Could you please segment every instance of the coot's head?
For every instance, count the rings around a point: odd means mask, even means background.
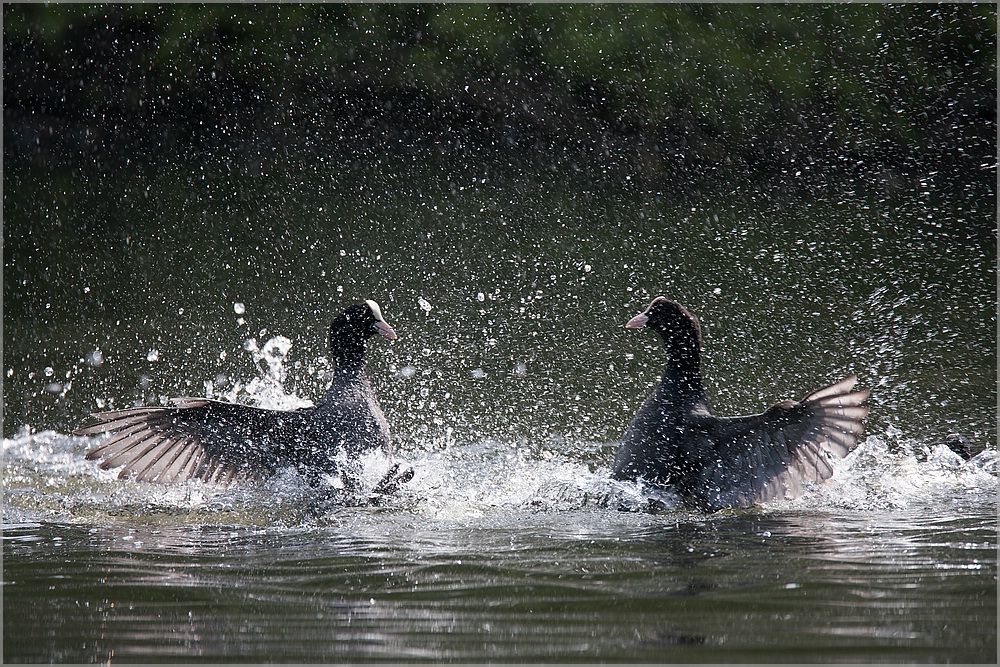
[[[625,327],[630,329],[649,328],[661,335],[668,346],[698,350],[701,343],[701,335],[700,326],[696,316],[681,305],[662,296],[658,296],[650,304],[644,312],[634,317],[626,323]]]
[[[374,300],[366,300],[350,307],[333,320],[330,329],[330,347],[335,356],[342,354],[355,352],[359,349],[363,352],[364,342],[378,333],[394,341],[397,337],[395,332],[383,317],[379,306]]]

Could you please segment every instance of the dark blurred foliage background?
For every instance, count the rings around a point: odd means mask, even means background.
[[[390,153],[453,161],[468,159],[582,175],[597,183],[614,182],[622,168],[653,184],[689,191],[749,177],[783,187],[820,187],[850,179],[878,188],[897,188],[930,171],[973,188],[993,189],[996,146],[996,9],[994,4],[834,4],[754,5],[732,4],[174,4],[170,5],[4,4],[4,165],[8,169],[26,164],[87,169],[144,169],[165,155],[189,151],[232,152],[264,169],[271,163]]]

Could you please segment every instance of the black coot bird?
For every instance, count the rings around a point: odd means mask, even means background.
[[[972,458],[971,450],[967,440],[961,434],[955,433],[951,433],[946,436],[945,445],[953,452],[958,455],[963,459],[967,461]]]
[[[697,318],[682,306],[661,296],[654,299],[647,309],[624,325],[628,328],[651,328],[663,338],[667,354],[667,367],[659,385],[645,401],[628,427],[614,462],[613,477],[618,480],[634,480],[668,488],[678,494],[686,504],[708,511],[745,507],[772,500],[796,497],[801,491],[801,481],[823,481],[832,475],[832,462],[855,448],[869,409],[861,404],[869,397],[869,390],[853,391],[857,378],[852,376],[811,393],[800,401],[786,400],[757,415],[730,417],[713,416],[702,382],[700,367],[701,332]]]
[[[369,300],[353,305],[333,320],[329,333],[330,350],[336,364],[331,387],[315,406],[289,411],[264,409],[203,398],[176,398],[172,407],[141,407],[93,414],[100,422],[74,431],[79,435],[114,433],[110,440],[86,454],[88,459],[104,459],[99,466],[104,469],[122,468],[120,478],[133,476],[144,481],[168,483],[197,479],[223,486],[242,481],[258,481],[285,467],[295,467],[314,482],[326,474],[342,480],[348,489],[356,488],[360,471],[358,457],[379,449],[391,458],[389,429],[367,373],[364,358],[366,340],[377,334],[396,340],[396,333],[384,319],[377,303]],[[375,491],[389,492],[413,476],[410,469],[400,475],[397,463]]]

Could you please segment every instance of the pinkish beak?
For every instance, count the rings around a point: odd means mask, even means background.
[[[399,337],[397,335],[390,325],[384,321],[376,321],[375,326],[378,332],[391,340],[395,340]]]
[[[641,314],[637,315],[631,319],[625,324],[625,328],[632,329],[636,329],[645,327],[648,321],[649,317],[645,312]]]

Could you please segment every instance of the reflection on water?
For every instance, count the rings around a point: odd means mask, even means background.
[[[673,508],[654,513],[609,510],[606,498],[616,490],[603,467],[584,462],[598,445],[523,451],[517,444],[492,441],[431,451],[404,451],[420,472],[402,495],[381,508],[317,504],[318,493],[292,476],[280,477],[264,488],[220,491],[195,483],[169,488],[118,480],[82,458],[87,439],[27,433],[5,441],[4,656],[7,661],[121,661],[157,659],[267,661],[418,660],[621,661],[996,661],[996,472],[941,456],[919,457],[900,444],[870,436],[840,467],[832,483],[812,490],[801,500],[756,510],[703,515]]]
[[[934,526],[947,537],[932,538],[916,514],[840,516],[756,513],[707,518],[573,512],[522,516],[505,525],[455,527],[398,516],[350,515],[341,528],[278,531],[241,528],[83,528],[45,524],[9,526],[5,546],[5,612],[15,611],[18,599],[37,602],[5,617],[5,657],[9,660],[127,660],[155,655],[262,660],[325,661],[375,658],[445,660],[537,660],[734,661],[754,657],[762,661],[851,659],[862,660],[990,661],[996,650],[995,524],[986,518],[953,517]]]

